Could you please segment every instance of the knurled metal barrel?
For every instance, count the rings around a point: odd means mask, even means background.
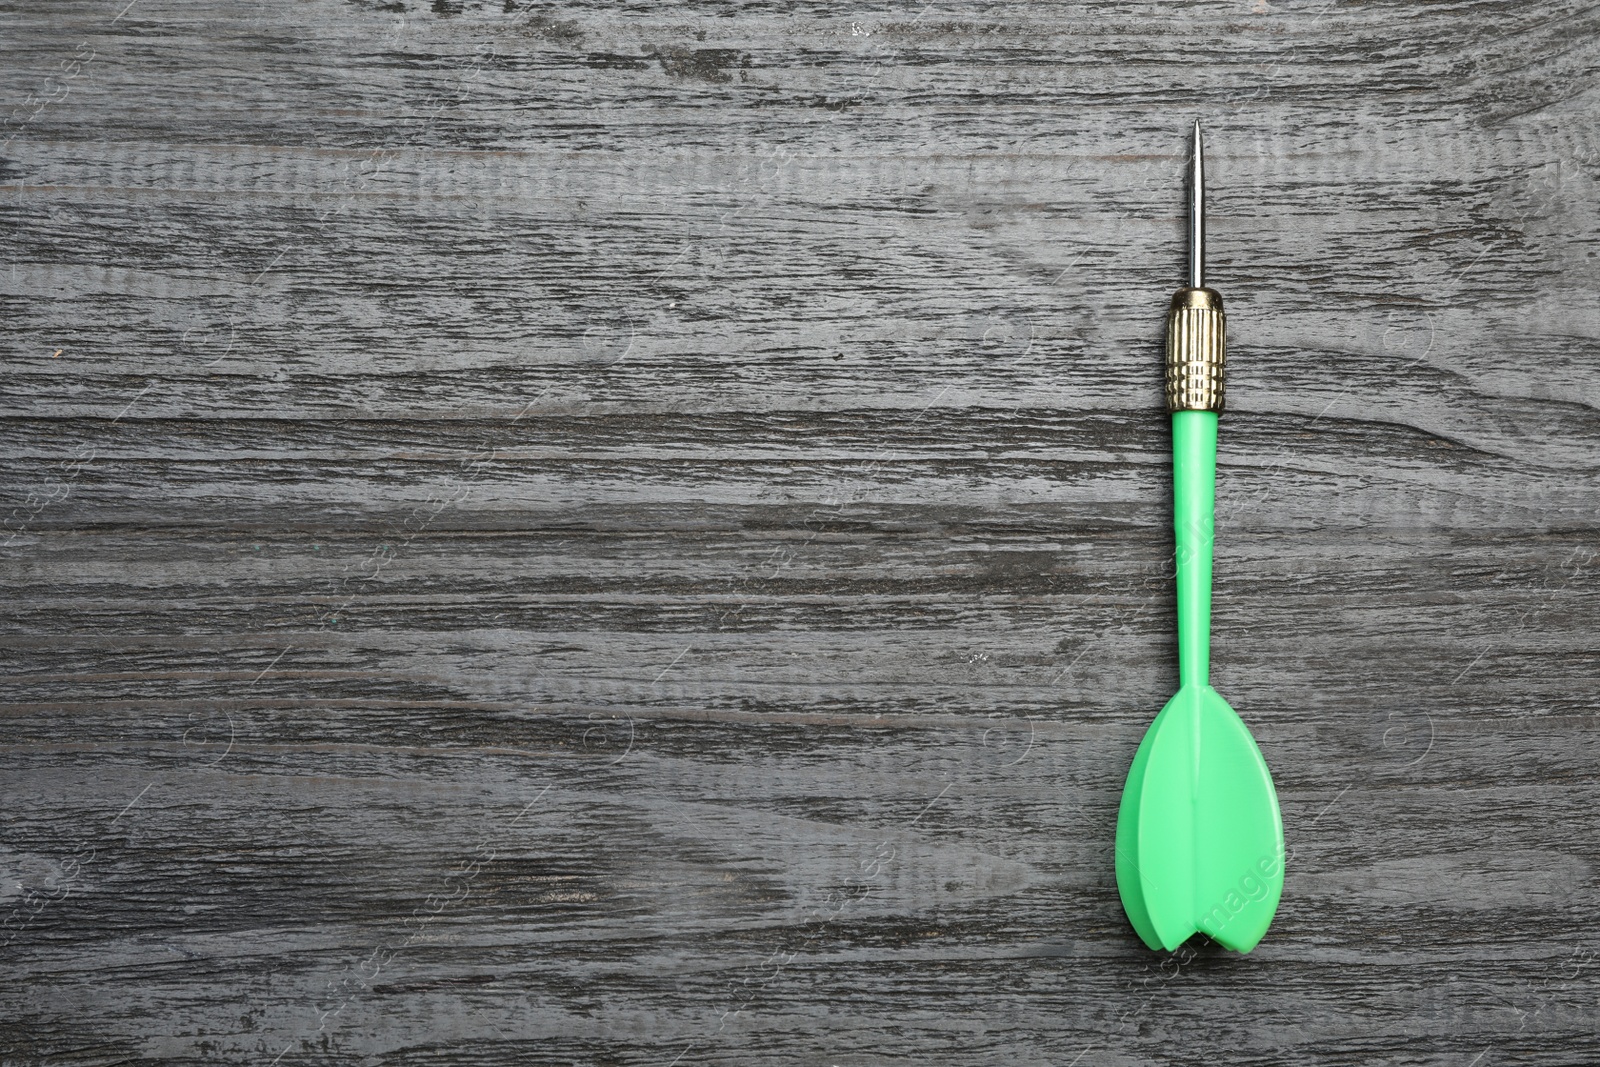
[[[1166,322],[1165,390],[1168,410],[1172,412],[1192,410],[1222,412],[1224,404],[1225,318],[1220,294],[1209,288],[1183,288],[1174,295]]]

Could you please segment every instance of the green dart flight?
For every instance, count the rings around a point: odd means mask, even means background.
[[[1285,853],[1280,811],[1271,775],[1245,723],[1209,684],[1209,639],[1218,415],[1223,408],[1224,316],[1220,294],[1204,285],[1204,198],[1201,129],[1196,122],[1191,168],[1189,285],[1174,294],[1166,328],[1166,398],[1172,421],[1180,689],[1158,713],[1136,752],[1122,795],[1116,834],[1116,874],[1120,896],[1132,926],[1148,947],[1174,950],[1198,932],[1228,948],[1247,953],[1263,938],[1281,899]]]

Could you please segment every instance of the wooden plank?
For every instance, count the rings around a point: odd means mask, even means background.
[[[8,1062],[689,1064],[1583,1064],[1600,1052],[1591,727],[1600,703],[1600,432],[1597,12],[1578,3],[1296,7],[1027,4],[784,8],[312,1],[285,7],[83,1],[5,13],[0,204],[8,224],[0,294],[13,342],[0,404],[4,699],[0,751],[0,1059]],[[1182,150],[1193,116],[1209,128],[1211,278],[1229,301],[1230,377],[1218,493],[1215,682],[1252,725],[1278,780],[1292,854],[1278,922],[1248,958],[1199,944],[1169,958],[1140,948],[1117,904],[1110,849],[1121,782],[1141,731],[1174,685],[1167,448],[1157,377],[1160,315],[1181,274]]]

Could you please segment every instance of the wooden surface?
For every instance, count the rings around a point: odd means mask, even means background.
[[[0,1062],[726,1065],[1591,1064],[1600,1054],[1596,767],[1600,595],[1600,12],[1584,4],[641,5],[87,0],[3,7],[4,482]],[[1123,919],[1111,870],[1116,800],[1138,737],[1174,685],[1167,431],[1158,405],[1161,313],[1182,276],[1182,151],[1192,117],[1210,129],[1211,277],[1229,303],[1231,372],[1220,469],[1214,682],[1249,721],[1277,778],[1291,851],[1283,908],[1257,952],[1147,953]]]

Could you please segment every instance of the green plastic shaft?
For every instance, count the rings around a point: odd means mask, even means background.
[[[1214,530],[1214,502],[1218,415],[1213,411],[1184,410],[1172,413],[1174,469],[1174,506],[1180,682],[1182,686],[1209,685],[1209,638]]]

